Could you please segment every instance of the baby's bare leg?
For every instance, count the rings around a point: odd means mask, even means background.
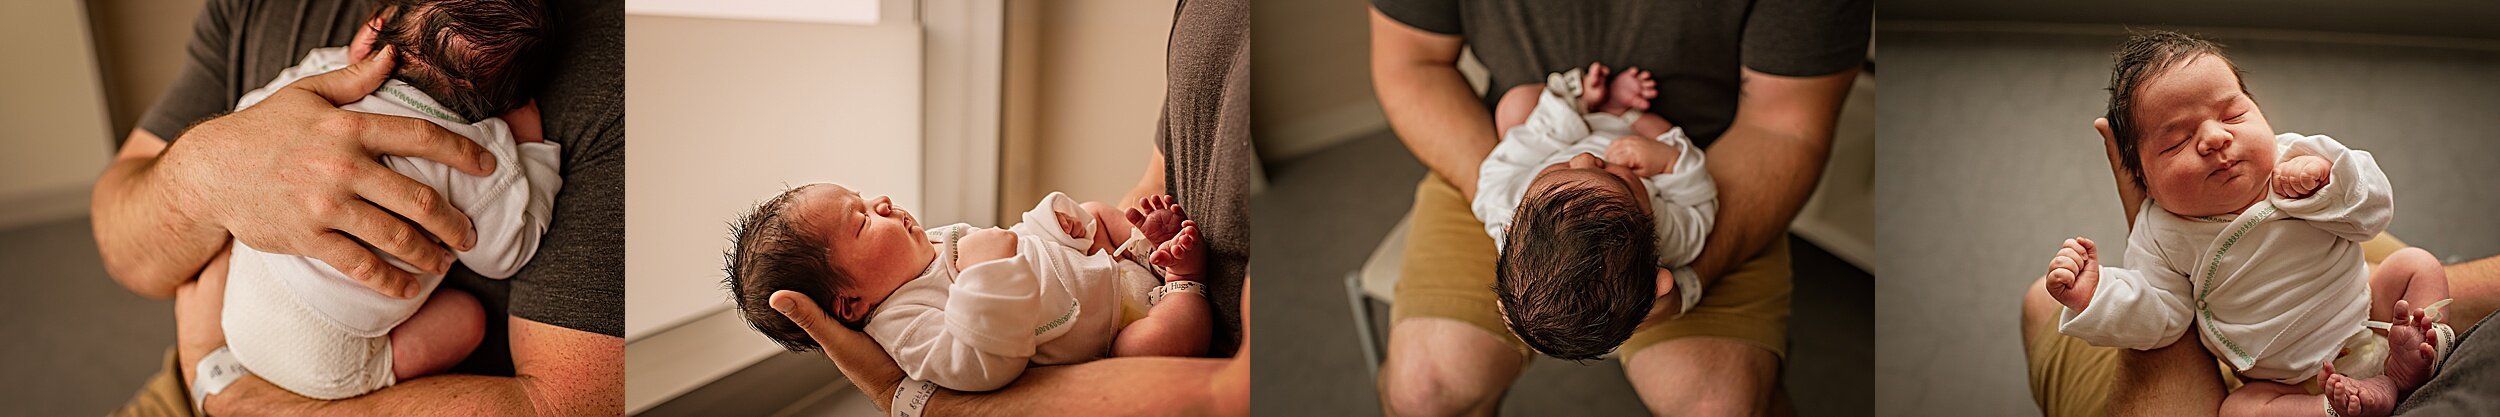
[[[2236,390],[2230,392],[2225,398],[2219,415],[2227,417],[2248,416],[2323,416],[2326,412],[2323,396],[2308,394],[2300,387],[2269,381],[2253,381]]]
[[[1545,89],[1545,83],[1531,83],[1511,88],[1502,97],[1495,110],[1496,133],[1497,137],[1522,124],[1529,118],[1541,95]]]
[[[1148,316],[1124,328],[1115,336],[1113,352],[1115,356],[1171,356],[1190,357],[1203,356],[1207,353],[1211,329],[1211,307],[1205,297],[1194,294],[1173,293],[1149,309]]]
[[[1092,234],[1095,247],[1086,253],[1115,250],[1119,244],[1128,240],[1136,227],[1115,207],[1099,202],[1082,202],[1079,206],[1098,220],[1098,225]]]
[[[479,344],[485,332],[484,313],[480,304],[474,296],[456,289],[444,287],[434,292],[419,310],[390,333],[393,376],[403,382],[416,377],[446,372],[466,358]]]
[[[1639,113],[1631,126],[1634,133],[1644,138],[1654,139],[1665,134],[1674,127],[1672,123],[1654,113],[1644,111]]]
[[[2413,308],[2420,308],[2450,297],[2445,269],[2434,256],[2425,250],[2409,247],[2393,253],[2372,269],[2369,278],[2371,297],[2369,316],[2372,321],[2391,322],[2396,315],[2396,300],[2406,300]]]

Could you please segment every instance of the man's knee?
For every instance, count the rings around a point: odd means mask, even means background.
[[[1390,415],[1417,416],[1489,415],[1521,364],[1517,353],[1499,340],[1465,323],[1431,318],[1403,320],[1392,328],[1390,351],[1381,370],[1379,389],[1383,406]]]
[[[1462,381],[1456,381],[1431,371],[1429,367],[1400,366],[1382,368],[1380,392],[1381,400],[1389,416],[1447,416],[1488,414],[1495,401],[1485,390]]]

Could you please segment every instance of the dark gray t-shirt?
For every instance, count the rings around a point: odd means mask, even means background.
[[[1201,279],[1218,314],[1209,353],[1219,357],[1236,352],[1242,330],[1240,296],[1248,263],[1250,239],[1248,189],[1249,165],[1255,156],[1250,147],[1248,99],[1249,37],[1248,4],[1241,0],[1193,0],[1179,4],[1167,47],[1167,79],[1166,96],[1155,141],[1166,157],[1166,189],[1198,225],[1210,253],[1207,275]]]
[[[1872,22],[1871,2],[1864,0],[1762,0],[1740,1],[1645,0],[1371,0],[1381,13],[1402,23],[1429,32],[1462,36],[1477,58],[1490,69],[1491,81],[1485,104],[1489,110],[1510,87],[1543,82],[1546,75],[1599,62],[1615,69],[1636,67],[1653,72],[1660,95],[1651,101],[1651,111],[1682,127],[1699,145],[1707,146],[1728,129],[1736,113],[1741,67],[1783,76],[1827,75],[1856,67],[1865,62]]]
[[[547,232],[529,264],[508,280],[491,280],[457,266],[444,284],[479,296],[490,317],[512,316],[571,329],[621,337],[623,324],[623,198],[624,174],[623,23],[621,2],[596,0],[549,0],[558,19],[552,49],[559,53],[551,79],[537,96],[547,140],[562,145],[561,175],[564,179]],[[191,125],[229,112],[244,93],[267,84],[280,70],[294,65],[311,49],[349,44],[359,24],[370,15],[370,2],[303,0],[211,0],[197,20],[184,67],[162,97],[145,113],[138,127],[172,142]],[[489,319],[485,342],[459,369],[466,373],[511,374],[507,321]]]

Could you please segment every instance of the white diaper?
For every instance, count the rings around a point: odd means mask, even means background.
[[[331,400],[356,396],[394,384],[389,335],[359,336],[312,311],[268,268],[269,255],[253,253],[236,241],[227,284],[221,322],[230,349],[244,367],[268,382],[308,398]]]

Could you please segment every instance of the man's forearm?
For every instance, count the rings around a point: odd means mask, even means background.
[[[209,410],[211,415],[257,416],[262,415],[317,416],[454,415],[463,416],[524,416],[535,414],[518,378],[454,374],[447,374],[413,379],[361,396],[332,401],[317,400],[297,395],[255,377],[241,378],[215,397],[209,403],[215,407]]]
[[[2122,350],[2119,355],[2117,376],[2110,382],[2108,411],[2111,416],[2212,416],[2218,414],[2226,393],[2214,360],[2194,338],[2183,338],[2169,346],[2148,351]],[[2196,328],[2191,327],[2188,334],[2195,334]]]
[[[1210,391],[1202,388],[1211,386],[1228,361],[1223,359],[1159,357],[1126,357],[1100,360],[1081,364],[1030,368],[1013,384],[1001,390],[981,393],[962,393],[941,389],[927,404],[924,414],[932,416],[1008,416],[1041,415],[1138,416],[1211,415],[1216,412]]]
[[[1451,66],[1412,62],[1375,63],[1374,80],[1382,103],[1398,103],[1384,106],[1384,113],[1393,130],[1414,156],[1430,170],[1456,186],[1465,197],[1472,199],[1476,191],[1479,166],[1499,142],[1491,118],[1460,72]]]
[[[91,199],[91,223],[101,256],[110,275],[124,287],[142,296],[161,299],[172,297],[176,287],[194,277],[229,237],[223,230],[188,217],[164,188],[167,184],[154,170],[167,145],[163,141],[144,131],[134,131],[118,155],[96,182]]]
[[[1719,206],[1713,227],[1693,265],[1705,284],[1714,283],[1726,272],[1757,254],[1774,240],[1783,238],[1787,227],[1817,185],[1829,151],[1829,136],[1812,138],[1740,126],[1732,127],[1708,152],[1710,160],[1708,167],[1718,187]]]
[[[1370,70],[1378,99],[1395,134],[1426,167],[1457,187],[1466,198],[1474,198],[1479,166],[1499,141],[1491,115],[1456,66],[1464,40],[1456,36],[1430,33],[1398,22],[1375,9],[1370,11],[1371,40]]]

